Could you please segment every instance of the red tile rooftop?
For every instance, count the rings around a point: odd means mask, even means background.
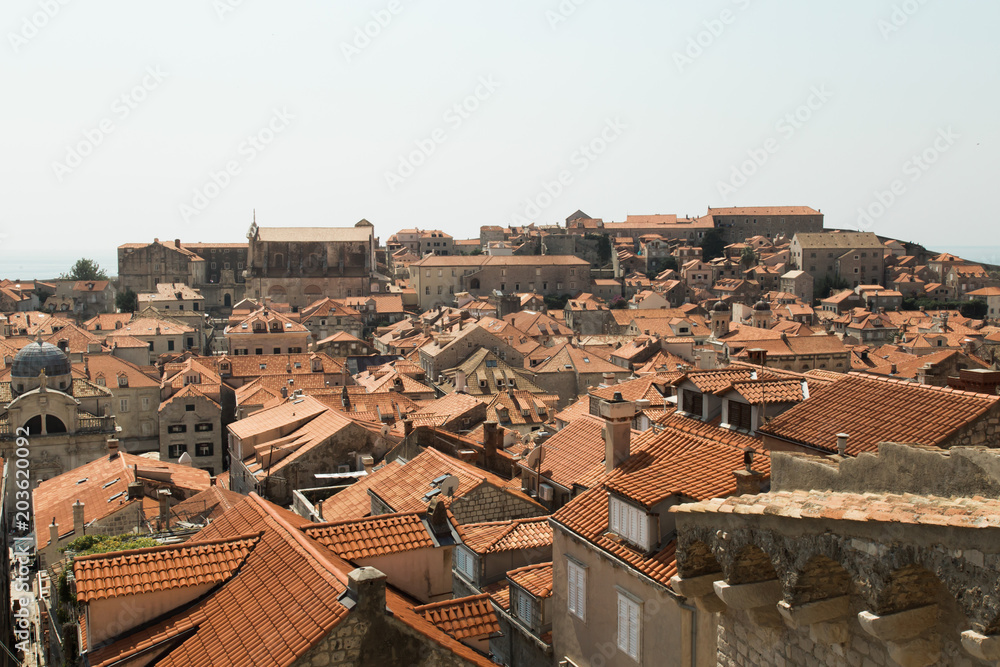
[[[553,594],[552,561],[544,563],[534,564],[515,569],[507,572],[507,576],[509,580],[537,598],[544,598],[549,597]]]
[[[197,543],[154,547],[121,552],[76,557],[73,561],[73,570],[76,581],[78,602],[90,602],[95,600],[167,590],[180,587],[217,584],[228,580],[244,562],[259,541],[262,533]]]
[[[414,607],[413,611],[458,640],[487,636],[500,632],[500,626],[489,595],[483,594],[460,598]]]
[[[341,557],[347,560],[380,556],[424,548],[434,548],[434,544],[422,519],[422,513],[415,512],[383,515],[361,519],[356,519],[320,524],[306,524],[301,528],[306,535],[322,544]]]
[[[547,517],[540,517],[507,521],[467,524],[457,528],[464,545],[478,554],[497,553],[527,549],[543,548],[552,544],[552,530]]]

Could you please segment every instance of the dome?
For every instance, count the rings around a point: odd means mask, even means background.
[[[711,309],[712,312],[726,312],[730,311],[730,308],[725,302],[720,300],[713,305]]]
[[[71,362],[65,353],[54,345],[39,340],[31,342],[20,350],[13,359],[11,376],[15,378],[37,378],[43,368],[47,377],[71,375]]]
[[[770,306],[765,300],[760,300],[753,306],[753,310],[758,311],[770,311]]]

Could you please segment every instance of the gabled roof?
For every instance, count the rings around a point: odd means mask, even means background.
[[[442,475],[455,475],[460,480],[454,496],[442,498],[449,506],[452,499],[462,497],[485,483],[530,503],[531,499],[518,490],[508,488],[508,482],[493,474],[429,448],[424,450],[410,461],[397,459],[379,468],[323,502],[322,513],[324,517],[335,516],[351,518],[361,518],[369,515],[371,508],[370,492],[387,504],[393,511],[401,512],[423,511],[428,503],[422,498],[431,489],[430,482]]]
[[[878,443],[883,441],[943,446],[955,432],[992,411],[996,412],[1000,397],[973,393],[854,373],[842,380],[818,390],[807,400],[783,413],[759,429],[761,433],[826,451],[836,452],[836,434],[842,432],[849,434],[847,452],[851,455],[877,451]]]
[[[210,474],[206,471],[174,463],[161,462],[123,452],[103,456],[89,463],[42,482],[33,491],[34,511],[37,525],[36,536],[40,550],[49,544],[49,531],[44,528],[54,520],[60,526],[60,536],[74,531],[72,504],[78,500],[84,504],[84,520],[86,524],[118,511],[129,502],[127,495],[128,484],[137,478],[152,480],[159,484],[193,494],[210,487]]]
[[[552,561],[524,566],[507,572],[507,576],[510,581],[537,598],[546,598],[553,595]]]
[[[97,600],[207,584],[214,585],[230,579],[258,543],[262,533],[254,534],[195,543],[188,543],[77,557],[73,560],[78,602],[87,603]]]
[[[360,519],[353,519],[317,524],[305,524],[302,528],[304,533],[346,560],[377,557],[419,549],[436,547],[422,518],[423,512],[409,512],[374,516]]]
[[[461,525],[456,528],[464,545],[474,552],[482,555],[548,547],[552,546],[552,530],[547,517],[542,517]]]
[[[412,610],[458,640],[488,636],[501,631],[489,594],[483,593],[478,595],[447,600],[417,607]]]

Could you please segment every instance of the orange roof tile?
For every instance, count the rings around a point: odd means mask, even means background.
[[[462,639],[487,636],[501,631],[499,623],[488,594],[482,594],[460,598],[414,607],[413,611],[419,614],[428,621],[457,639]]]
[[[78,557],[73,560],[73,569],[77,587],[77,601],[87,603],[96,600],[206,584],[216,584],[228,580],[243,563],[260,539],[261,533],[196,543],[189,543]]]
[[[839,382],[819,389],[805,401],[778,416],[760,428],[760,433],[827,451],[836,451],[836,434],[842,432],[849,434],[847,451],[850,455],[877,451],[878,442],[886,441],[932,445],[943,445],[953,433],[992,410],[996,415],[1000,397],[936,387],[852,372]]]
[[[476,553],[483,554],[541,548],[552,545],[552,530],[547,517],[539,517],[506,521],[479,523],[462,525],[457,528],[464,545]]]
[[[549,562],[529,565],[509,571],[506,576],[513,583],[537,598],[551,597],[553,590],[552,561]]]
[[[304,525],[302,529],[306,535],[323,545],[346,560],[374,557],[424,548],[432,548],[436,545],[429,535],[422,519],[422,513],[414,512],[383,515],[361,519],[353,519],[328,523]]]

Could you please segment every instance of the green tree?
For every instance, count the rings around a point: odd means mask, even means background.
[[[73,540],[62,549],[63,552],[71,552],[74,557],[111,552],[159,546],[158,542],[151,538],[127,534],[118,536],[100,535],[84,535]]]
[[[118,293],[115,298],[116,307],[119,312],[124,313],[134,313],[138,308],[137,294],[130,288],[126,288],[126,289]]]
[[[749,246],[742,250],[740,258],[740,265],[746,269],[756,266],[758,259],[756,252]]]
[[[702,240],[703,261],[708,261],[724,255],[725,242],[721,234],[718,230],[713,229],[706,233]]]
[[[73,266],[69,273],[65,273],[60,276],[60,279],[65,280],[83,281],[92,280],[104,280],[108,279],[107,272],[100,267],[95,261],[87,258],[80,258]]]

